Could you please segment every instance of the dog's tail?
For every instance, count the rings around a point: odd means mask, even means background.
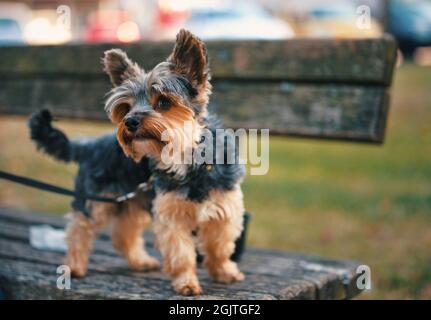
[[[67,162],[74,161],[79,161],[83,145],[77,142],[71,141],[68,138],[63,132],[51,125],[53,118],[49,110],[44,109],[32,115],[28,122],[31,138],[36,144],[37,148],[47,154],[59,160]]]

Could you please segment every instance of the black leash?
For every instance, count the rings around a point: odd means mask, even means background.
[[[117,204],[125,201],[131,199],[136,196],[136,192],[128,193],[118,197],[104,197],[96,195],[91,194],[87,194],[78,192],[54,185],[30,178],[20,176],[5,172],[0,170],[0,179],[4,179],[7,180],[34,188],[54,193],[70,196],[81,199],[85,199],[100,202],[115,203]],[[149,184],[145,183],[139,185],[138,189],[145,191],[148,191],[150,188]]]

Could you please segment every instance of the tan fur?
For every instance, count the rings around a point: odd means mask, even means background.
[[[164,271],[173,278],[172,284],[174,288],[178,293],[186,295],[193,295],[202,293],[196,274],[196,253],[191,233],[196,227],[196,207],[195,203],[183,199],[173,192],[163,194],[159,194],[153,202],[154,209],[156,213],[154,227],[156,238],[156,243],[164,258]]]
[[[125,154],[131,157],[138,163],[144,156],[159,160],[162,149],[166,144],[175,141],[183,152],[187,148],[195,146],[199,139],[201,126],[195,118],[193,111],[185,106],[179,97],[171,96],[169,98],[172,104],[171,108],[167,111],[156,113],[150,116],[146,116],[142,121],[143,123],[137,132],[131,134],[127,129],[125,123],[120,121],[116,123],[118,127],[117,134],[117,138]],[[115,119],[124,114],[123,109],[125,109],[124,105],[120,103],[120,110],[117,112],[115,107],[113,112]],[[191,124],[192,129],[190,133],[183,130],[185,123]],[[154,139],[135,139],[136,136],[150,136]],[[164,138],[169,138],[162,142],[162,136],[163,132],[170,133]]]
[[[112,204],[100,203],[91,203],[91,212],[92,218],[90,219],[86,217],[81,212],[74,212],[68,215],[69,221],[66,228],[66,241],[68,249],[65,260],[65,264],[69,266],[71,270],[71,274],[75,277],[82,277],[86,276],[89,255],[92,248],[93,241],[98,231],[99,231],[109,223],[112,216],[114,214],[115,208]]]
[[[174,192],[159,194],[154,201],[155,221],[154,227],[158,246],[164,258],[164,269],[172,278],[172,286],[178,293],[188,295],[196,295],[202,292],[196,274],[196,251],[191,232],[197,228],[199,232],[199,238],[202,242],[206,257],[205,264],[210,274],[216,281],[227,282],[242,281],[244,277],[230,257],[234,250],[234,242],[242,230],[243,208],[242,193],[238,185],[233,191],[215,191],[210,192],[209,200],[199,203],[186,200],[180,195]]]
[[[233,254],[235,247],[235,241],[241,234],[243,227],[243,212],[244,212],[242,192],[238,186],[235,190],[227,192],[222,192],[218,190],[211,191],[209,199],[201,213],[201,219],[203,220],[199,225],[199,237],[202,242],[205,256],[204,264],[213,278],[217,281],[225,283],[229,283],[243,280],[244,276],[239,270],[235,262],[231,261],[229,257]]]
[[[110,118],[112,122],[118,125],[123,119],[130,110],[130,104],[132,103],[131,99],[121,99],[115,107],[110,114]]]
[[[160,266],[159,262],[145,251],[144,240],[142,236],[145,228],[151,221],[149,213],[143,210],[136,201],[129,201],[124,204],[120,215],[116,215],[113,220],[112,240],[115,248],[122,253],[127,260],[130,267],[136,270],[151,270],[158,269]]]
[[[128,97],[123,97],[121,91],[115,93],[107,100],[106,108],[111,115],[111,119],[118,127],[117,138],[125,154],[138,162],[144,155],[152,158],[157,164],[157,169],[167,171],[177,177],[187,174],[187,165],[161,161],[163,148],[172,142],[181,148],[183,160],[187,151],[192,150],[200,138],[201,127],[207,114],[207,105],[211,90],[210,77],[207,54],[204,43],[188,31],[182,29],[178,34],[173,52],[166,61],[161,63],[148,73],[138,70],[125,54],[117,51],[111,52],[105,60],[105,68],[110,76],[114,86],[126,79],[125,74],[135,79],[137,74],[141,74],[142,80],[146,80],[146,94],[152,110],[143,116],[133,101],[127,101]],[[242,281],[244,277],[230,257],[234,250],[234,241],[241,234],[244,208],[241,189],[238,184],[234,190],[228,191],[213,190],[205,201],[201,203],[189,201],[176,192],[158,193],[153,203],[155,214],[155,222],[154,226],[157,245],[164,258],[164,269],[172,278],[172,286],[179,294],[193,295],[202,293],[196,273],[196,251],[192,231],[198,229],[199,235],[205,254],[205,265],[211,275],[216,281],[227,282]],[[133,257],[131,265],[142,265],[146,254],[136,248],[143,246],[136,237],[146,222],[138,222],[131,209],[121,223],[117,223],[118,231],[114,233],[118,248],[128,257],[128,253]],[[158,77],[168,75],[172,72],[185,77],[197,93],[188,103],[181,97],[169,92],[163,92],[163,87],[156,83]],[[139,117],[140,125],[137,130],[128,131],[124,118],[128,116]],[[168,109],[158,108],[161,96],[171,104]],[[184,130],[184,122],[191,122],[193,130],[191,134]],[[170,132],[168,141],[162,141],[162,132]],[[122,235],[127,233],[132,234],[127,241],[122,240]],[[193,109],[189,107],[190,102],[201,109]]]
[[[148,79],[146,93],[149,101],[155,112],[142,118],[142,124],[137,132],[129,132],[123,120],[127,114],[136,116],[133,98],[117,96],[114,89],[113,94],[106,102],[112,122],[118,126],[117,139],[125,154],[138,162],[145,156],[152,158],[157,158],[166,142],[161,141],[162,132],[173,129],[183,134],[172,136],[186,147],[192,147],[199,138],[199,130],[207,114],[207,105],[212,88],[210,82],[210,75],[207,55],[204,43],[190,32],[182,29],[178,33],[175,46],[171,54],[166,61],[159,64],[152,70],[146,73],[127,57],[126,53],[117,48],[105,52],[104,63],[104,69],[109,76],[114,87],[130,79],[143,78]],[[169,92],[163,92],[162,88],[157,89],[157,78],[172,72],[182,75],[188,79],[197,93],[192,99],[190,103],[201,106],[200,114],[194,114],[193,110],[186,105],[183,98]],[[170,101],[171,107],[167,110],[157,110],[157,103],[161,96]],[[195,130],[191,137],[181,131],[185,122],[190,122]]]
[[[114,246],[124,255],[132,269],[147,270],[155,269],[159,267],[158,261],[147,254],[144,248],[143,244],[142,234],[145,227],[150,221],[149,213],[143,210],[138,199],[125,202],[120,209],[115,205],[99,202],[90,202],[91,219],[78,212],[74,212],[68,215],[69,221],[66,228],[66,241],[68,248],[64,263],[70,267],[72,276],[77,277],[84,277],[87,271],[88,261],[94,240],[98,232],[113,221],[113,235],[112,235]]]

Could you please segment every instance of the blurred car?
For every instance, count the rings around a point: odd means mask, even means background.
[[[50,9],[31,9],[27,4],[18,2],[0,2],[0,43],[4,45],[17,44],[34,44],[38,45],[45,44],[58,44],[65,43],[71,40],[71,31],[59,22],[58,15],[55,7]]]
[[[84,41],[92,43],[105,42],[107,43],[112,42],[121,42],[125,43],[137,41],[141,38],[139,27],[135,22],[131,20],[126,12],[118,10],[106,10],[104,11],[97,11],[90,15],[87,27],[84,36]]]
[[[217,39],[230,40],[253,39],[286,39],[294,37],[295,33],[289,24],[269,14],[263,7],[252,1],[244,1],[220,0],[207,2],[203,1],[158,0],[159,10],[157,27],[152,33],[153,38],[159,39],[173,39],[178,30],[183,27],[191,31],[204,40],[213,40]]]
[[[411,54],[418,46],[431,46],[431,2],[423,0],[391,0],[388,4],[389,8],[388,9],[389,16],[388,27],[389,31],[395,36],[398,41],[400,49],[406,54]]]
[[[360,15],[356,12],[357,8],[353,3],[341,2],[331,3],[319,4],[312,7],[307,13],[307,17],[301,27],[301,34],[305,36],[316,37],[350,38],[362,38],[377,37],[381,35],[383,31],[379,23],[374,18],[370,17],[369,26],[364,28],[358,27],[357,22]]]
[[[266,39],[270,40],[287,39],[294,37],[295,33],[288,23],[271,15],[260,6],[253,2],[249,2],[237,1],[224,6],[214,7],[203,7],[191,8],[189,16],[185,23],[185,27],[195,33],[204,40],[222,39],[227,40],[254,39]]]
[[[22,32],[19,22],[14,19],[10,18],[0,18],[0,46],[23,44],[25,43]]]
[[[7,2],[2,2],[0,5],[0,46],[11,45],[17,45],[26,44],[23,32],[23,28],[25,24],[28,20],[30,16],[30,11],[27,5],[21,3]]]
[[[27,43],[32,45],[63,44],[71,41],[72,36],[70,29],[59,23],[57,11],[53,9],[42,9],[40,10],[32,10],[31,18],[26,23],[24,29],[24,37]]]

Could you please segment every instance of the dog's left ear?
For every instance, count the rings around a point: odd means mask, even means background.
[[[112,50],[105,51],[103,60],[104,67],[104,71],[109,75],[111,82],[114,87],[119,85],[125,80],[130,78],[137,77],[142,71],[138,65],[130,60],[125,52],[119,49],[110,49]]]
[[[193,87],[197,89],[200,85],[205,85],[209,75],[208,60],[206,49],[204,43],[197,37],[187,30],[181,29],[177,35],[175,46],[172,53],[167,60],[174,64],[175,71],[184,76],[189,80]]]

